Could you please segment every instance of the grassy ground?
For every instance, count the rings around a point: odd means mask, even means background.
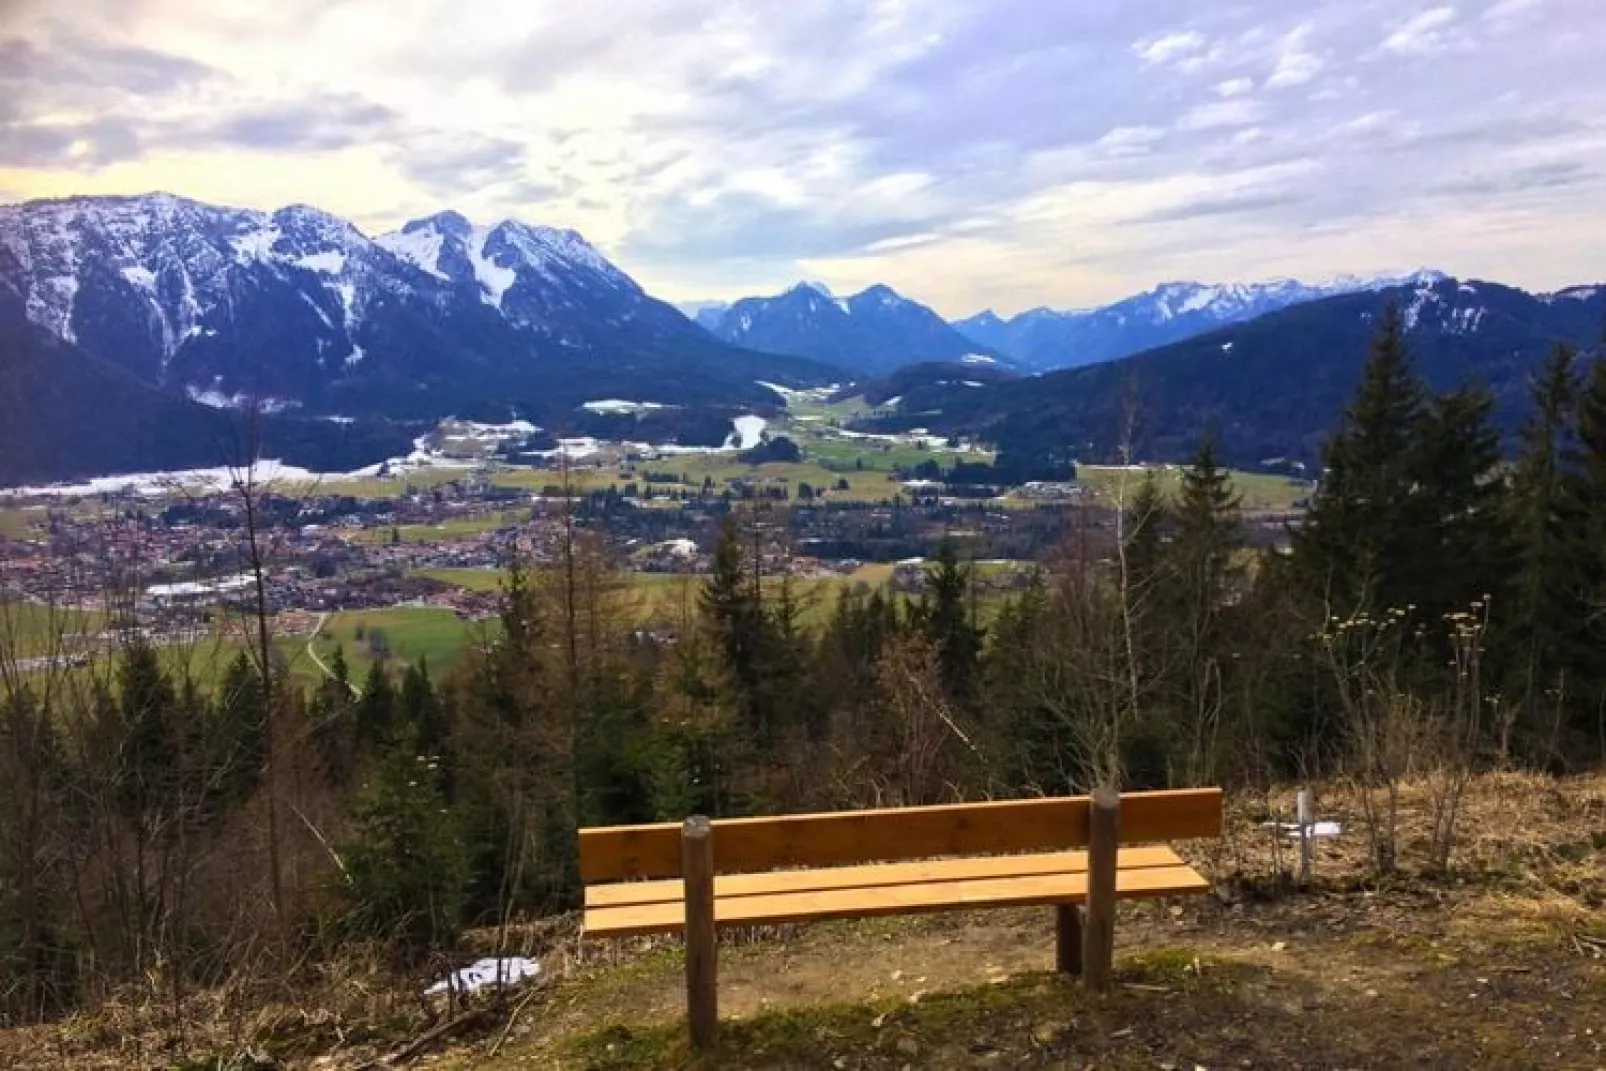
[[[1125,904],[1118,932],[1118,989],[1099,999],[1051,974],[1052,924],[1045,909],[817,925],[721,948],[722,1051],[694,1061],[683,1037],[680,954],[662,943],[587,952],[492,1059],[483,1044],[443,1054],[442,1067],[660,1068],[1277,1067],[1606,1067],[1606,776],[1562,784],[1523,775],[1480,780],[1465,821],[1463,867],[1452,879],[1406,876],[1381,884],[1364,881],[1364,838],[1355,825],[1341,841],[1323,843],[1314,890],[1281,894],[1264,879],[1275,869],[1269,835],[1255,826],[1256,808],[1241,805],[1227,841],[1183,848],[1218,883],[1223,895],[1168,904]],[[1428,800],[1420,786],[1407,786],[1404,844],[1412,845],[1427,821]],[[1341,805],[1323,809],[1348,821],[1356,817]]]
[[[353,538],[370,543],[389,543],[394,537],[405,543],[445,543],[527,523],[529,519],[527,511],[513,510],[449,519],[438,524],[421,524],[366,528],[354,533]]]
[[[1230,800],[1228,837],[1178,848],[1216,882],[1217,895],[1123,906],[1117,930],[1117,987],[1102,998],[1052,974],[1052,920],[1046,909],[960,913],[731,933],[720,947],[721,1046],[717,1054],[695,1059],[684,1041],[683,957],[673,941],[581,942],[573,921],[516,931],[514,949],[540,957],[546,982],[499,1007],[491,1004],[420,1053],[429,1066],[447,1069],[841,1069],[1306,1067],[1595,1068],[1606,1066],[1606,774],[1562,782],[1505,773],[1478,778],[1468,800],[1456,870],[1448,877],[1407,873],[1383,882],[1368,879],[1354,801],[1333,785],[1320,811],[1347,824],[1343,837],[1321,842],[1315,886],[1301,893],[1276,880],[1280,851],[1260,824],[1269,806],[1288,814],[1292,794]],[[180,1052],[193,1054],[192,1067],[244,1066],[244,1053],[273,1054],[284,1067],[396,1066],[372,1062],[452,1017],[442,1009],[425,1015],[414,997],[423,975],[388,983],[355,961],[242,1017],[198,994],[185,1030],[175,1031],[164,1003],[124,1004],[57,1024],[0,1034],[0,1065],[19,1068],[172,1066]],[[1430,799],[1420,784],[1403,793],[1402,858],[1413,865],[1430,819]],[[487,950],[470,941],[464,962]]]
[[[416,570],[413,575],[429,579],[475,592],[495,591],[499,589],[505,574],[503,570],[494,568],[445,568]]]
[[[43,534],[47,530],[48,522],[46,511],[42,509],[31,509],[14,506],[0,506],[0,536],[16,539],[31,539]]]
[[[383,633],[394,664],[406,666],[424,658],[433,676],[439,678],[455,666],[476,624],[460,617],[451,609],[425,607],[346,612],[331,615],[313,644],[313,648],[327,665],[336,647],[341,648],[354,680],[359,683],[373,662],[369,638],[376,630]],[[305,656],[306,640],[302,638],[297,644],[300,662],[310,661]],[[360,630],[365,638],[357,638]]]
[[[1312,492],[1312,485],[1308,482],[1275,475],[1232,470],[1230,474],[1234,490],[1242,496],[1242,508],[1255,511],[1285,511],[1291,509],[1296,501],[1307,498]],[[1128,500],[1135,492],[1145,473],[1114,467],[1083,465],[1078,467],[1078,481],[1091,492],[1095,501],[1107,504],[1116,502],[1123,483]],[[1155,470],[1162,492],[1174,496],[1180,488],[1182,470],[1176,466]]]

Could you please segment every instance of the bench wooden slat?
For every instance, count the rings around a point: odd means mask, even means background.
[[[712,823],[715,865],[719,873],[727,873],[956,856],[1058,851],[1087,845],[1089,800],[1084,796],[756,818],[718,820]],[[587,828],[580,831],[581,878],[587,884],[635,878],[671,878],[680,876],[681,825],[665,824]],[[1121,796],[1121,833],[1124,844],[1221,836],[1222,796],[1219,788],[1128,793]]]
[[[720,898],[714,903],[717,926],[763,925],[840,918],[856,918],[974,908],[1074,903],[1086,898],[1086,873],[1076,873],[962,880],[867,888],[831,889]],[[677,932],[683,927],[684,905],[668,902],[591,909],[585,913],[585,931],[588,936],[618,937]],[[1210,883],[1188,866],[1124,869],[1117,874],[1117,895],[1124,899],[1207,892]]]
[[[717,876],[715,880],[715,895],[719,898],[830,889],[842,889],[951,881],[956,880],[1086,872],[1088,854],[1083,851],[1004,856],[955,858],[906,863],[879,864]],[[683,902],[683,882],[677,879],[629,882],[589,886],[585,892],[586,908]],[[1121,849],[1117,863],[1123,870],[1186,865],[1184,860],[1166,845]]]

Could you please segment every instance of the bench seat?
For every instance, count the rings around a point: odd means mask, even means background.
[[[717,875],[714,880],[715,926],[734,927],[989,907],[1074,904],[1086,899],[1088,855],[1085,851],[1054,852]],[[598,884],[587,888],[584,932],[589,936],[620,937],[680,932],[685,924],[684,885],[677,879]],[[1168,846],[1123,847],[1117,854],[1117,894],[1124,899],[1208,892],[1209,883]]]

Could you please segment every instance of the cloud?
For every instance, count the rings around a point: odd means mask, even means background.
[[[151,48],[112,45],[98,41],[68,37],[53,39],[43,46],[25,37],[15,36],[0,40],[0,83],[13,88],[42,87],[96,87],[142,97],[156,95],[219,77],[221,73],[207,64]]]
[[[1606,35],[1606,5],[1590,0],[1435,0],[1407,6],[1348,0],[1241,0],[1219,5],[1022,0],[827,0],[762,6],[746,0],[620,0],[585,7],[544,0],[483,5],[451,0],[284,0],[272,5],[223,5],[211,0],[0,1],[0,187],[21,197],[160,189],[262,208],[309,200],[375,231],[448,206],[485,221],[509,216],[577,228],[655,292],[667,297],[734,296],[810,276],[846,286],[885,281],[945,310],[1087,303],[1144,288],[1160,277],[1332,274],[1421,259],[1516,282],[1599,275],[1606,223],[1606,73],[1595,54]]]
[[[1198,105],[1188,111],[1177,124],[1181,130],[1208,130],[1223,127],[1250,125],[1260,121],[1266,114],[1265,106],[1255,101],[1241,98]]]
[[[1145,63],[1161,66],[1181,61],[1196,56],[1206,48],[1207,40],[1200,33],[1189,31],[1178,33],[1171,33],[1134,44],[1134,50]]]
[[[1269,209],[1287,207],[1301,203],[1305,198],[1295,190],[1274,192],[1245,192],[1205,198],[1151,211],[1135,217],[1130,221],[1143,223],[1174,222],[1203,218],[1264,212]]]
[[[329,95],[240,111],[187,131],[175,131],[171,138],[180,144],[225,145],[258,150],[323,150],[343,148],[384,134],[393,128],[398,115],[387,107],[350,95]]]
[[[1165,131],[1160,127],[1139,126],[1137,127],[1117,127],[1106,133],[1095,142],[1095,147],[1112,156],[1140,155],[1149,151],[1164,137]]]
[[[1312,29],[1308,23],[1295,29],[1280,41],[1275,65],[1267,80],[1267,86],[1279,88],[1298,86],[1309,82],[1319,74],[1326,64],[1320,57],[1307,49],[1306,44]]]
[[[1383,42],[1381,49],[1401,55],[1429,55],[1447,50],[1464,42],[1463,38],[1451,28],[1458,18],[1455,7],[1445,5],[1428,9],[1398,24]]]

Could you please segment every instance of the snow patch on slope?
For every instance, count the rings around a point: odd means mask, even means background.
[[[497,264],[485,256],[485,247],[492,232],[491,228],[476,227],[472,232],[467,247],[467,254],[477,279],[483,291],[482,300],[500,311],[505,293],[517,279],[516,271]]]
[[[439,269],[439,260],[444,240],[441,232],[433,227],[423,227],[408,231],[401,231],[380,236],[376,241],[383,248],[438,279],[448,279],[447,275]]]

